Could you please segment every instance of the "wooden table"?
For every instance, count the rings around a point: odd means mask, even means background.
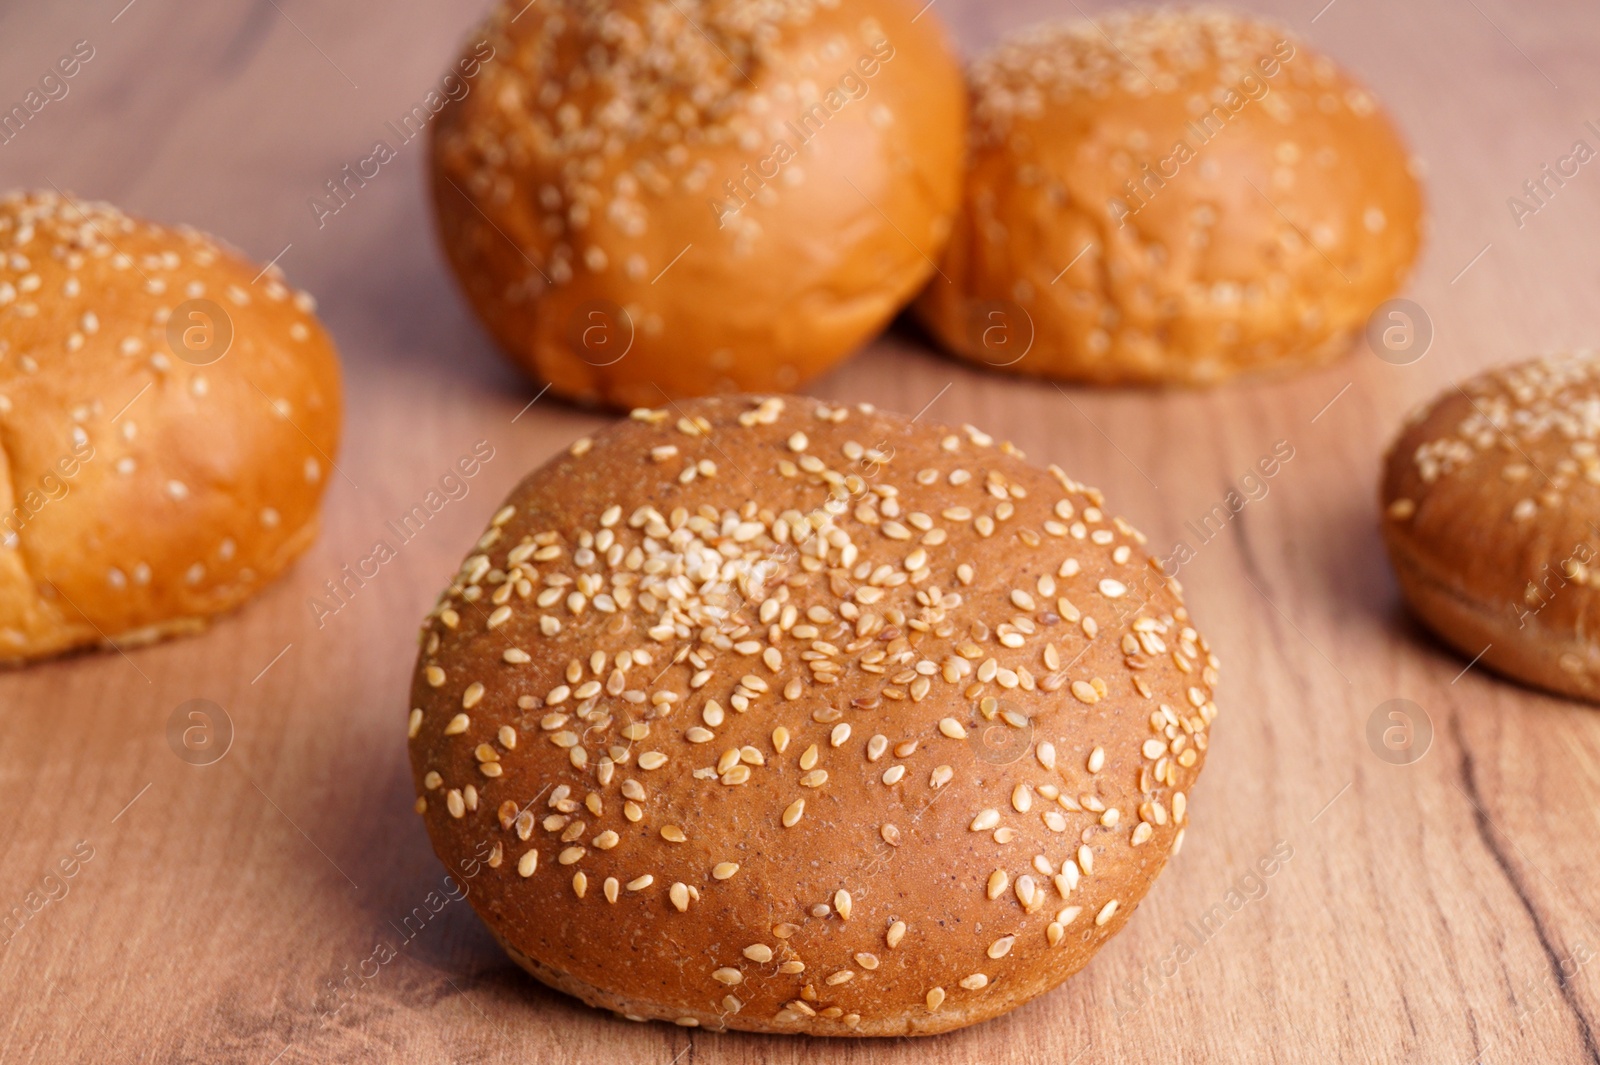
[[[1519,228],[1505,201],[1600,122],[1600,14],[1485,0],[1333,0],[1257,4],[1358,73],[1387,100],[1427,167],[1433,230],[1410,294],[1430,315],[1436,338],[1422,361],[1397,367],[1360,348],[1335,367],[1286,382],[1177,394],[1069,390],[972,372],[897,331],[815,386],[818,393],[914,412],[939,394],[937,418],[1002,428],[1031,455],[1103,487],[1159,548],[1185,538],[1199,553],[1183,571],[1194,610],[1223,657],[1222,714],[1185,847],[1127,930],[1064,988],[1002,1019],[940,1039],[867,1044],[718,1034],[620,1022],[535,985],[499,953],[465,903],[450,902],[352,997],[332,992],[443,879],[414,813],[403,732],[415,624],[493,507],[518,476],[604,419],[545,399],[501,363],[447,278],[425,206],[419,141],[320,228],[306,201],[435,84],[483,3],[91,0],[0,9],[0,98],[10,102],[82,39],[95,50],[70,87],[0,152],[1,185],[58,186],[220,234],[316,293],[348,370],[347,433],[321,539],[286,580],[203,636],[136,651],[79,656],[0,676],[0,910],[22,903],[65,858],[75,873],[0,951],[0,1061],[921,1062],[1600,1061],[1600,715],[1502,682],[1436,646],[1402,615],[1376,532],[1377,457],[1405,410],[1460,374],[1543,350],[1596,342],[1600,164],[1585,168]],[[315,623],[308,600],[481,438],[496,449],[466,498],[450,505],[338,613]],[[233,732],[227,755],[200,767],[175,758],[166,730],[179,705],[198,697],[223,707]],[[969,53],[1007,28],[1076,4],[945,0],[936,8]],[[1185,528],[1281,440],[1295,455],[1220,536],[1199,547]],[[1415,703],[1411,755],[1386,762],[1369,742],[1369,720],[1395,698]],[[1251,875],[1277,849],[1273,876]]]

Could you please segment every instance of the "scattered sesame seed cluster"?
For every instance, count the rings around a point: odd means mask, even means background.
[[[920,3],[898,0],[549,0],[532,5],[501,3],[480,33],[492,50],[465,97],[446,106],[433,128],[434,191],[443,244],[473,306],[511,358],[564,397],[625,407],[714,392],[797,387],[877,334],[933,273],[958,203],[967,108],[961,71],[934,17],[916,19]]]
[[[1062,982],[1122,926],[1184,834],[1189,792],[1204,762],[1218,664],[1133,527],[1106,512],[1099,491],[1027,464],[1015,449],[973,428],[941,429],[877,411],[790,397],[725,397],[643,410],[536,471],[509,496],[424,623],[408,723],[417,803],[441,859],[470,882],[473,905],[513,958],[546,983],[629,1017],[695,1026],[835,1035],[906,1035],[950,1030],[1006,1011]]]
[[[310,296],[290,291],[273,268],[263,272],[189,227],[168,229],[130,218],[110,206],[41,191],[0,197],[0,662],[18,662],[100,643],[130,644],[200,628],[210,616],[233,608],[283,571],[314,537],[328,456],[337,449],[341,384],[334,350],[314,316]],[[232,332],[226,354],[204,366],[177,356],[169,340],[174,312],[207,300],[208,327]]]
[[[1372,98],[1334,65],[1276,27],[1228,13],[1168,8],[1111,12],[1096,20],[1039,25],[1005,40],[973,64],[973,132],[964,207],[940,268],[949,282],[930,285],[919,303],[919,313],[941,343],[959,355],[1010,372],[1102,383],[1210,384],[1241,373],[1299,368],[1339,356],[1375,306],[1399,289],[1420,243],[1421,195],[1398,134]],[[1003,311],[1008,336],[989,328]]]
[[[1600,357],[1592,351],[1543,358],[1491,371],[1448,390],[1414,414],[1389,451],[1382,490],[1384,537],[1406,598],[1424,621],[1457,649],[1510,676],[1564,694],[1600,702],[1600,648],[1593,634],[1600,630]]]

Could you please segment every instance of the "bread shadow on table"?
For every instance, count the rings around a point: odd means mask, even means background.
[[[345,252],[350,261],[338,302],[330,301],[323,307],[323,316],[338,341],[349,378],[368,372],[413,374],[464,387],[516,397],[529,388],[529,380],[505,360],[490,334],[481,326],[446,266],[430,231],[420,231],[396,247],[393,232],[373,227]]]
[[[1365,484],[1352,487],[1348,484],[1331,489],[1313,488],[1331,502],[1324,506],[1301,503],[1293,523],[1315,523],[1315,534],[1291,537],[1282,550],[1292,575],[1284,578],[1286,583],[1299,577],[1301,601],[1323,603],[1333,615],[1353,615],[1363,623],[1391,627],[1400,610],[1398,591],[1380,535],[1376,507]]]

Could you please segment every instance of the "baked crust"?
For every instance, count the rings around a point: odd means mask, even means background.
[[[275,268],[264,272],[201,233],[137,221],[107,205],[70,200],[54,193],[12,193],[0,203],[0,329],[0,662],[14,664],[82,647],[135,644],[202,629],[208,618],[237,606],[282,572],[315,536],[318,504],[339,438],[340,383],[335,350],[313,315],[311,297],[287,289]],[[191,350],[168,339],[173,313],[204,315],[186,320],[216,343],[231,329],[230,347]]]
[[[1548,690],[1593,701],[1600,700],[1600,595],[1600,527],[1600,360],[1585,352],[1544,358],[1494,370],[1449,389],[1413,415],[1388,451],[1380,493],[1383,535],[1404,596],[1417,615],[1451,646],[1502,674]]]
[[[627,0],[601,5],[569,0],[499,4],[462,62],[475,72],[469,93],[446,106],[433,125],[433,189],[442,244],[470,302],[510,359],[568,399],[627,407],[722,391],[794,389],[833,365],[883,328],[932,275],[959,199],[966,110],[961,73],[932,12],[922,19],[911,0],[755,3],[750,0]]]
[[[958,355],[1005,372],[1105,384],[1208,385],[1241,374],[1272,374],[1324,362],[1340,356],[1376,306],[1399,289],[1418,252],[1422,199],[1395,128],[1370,95],[1331,62],[1278,28],[1221,11],[1161,9],[1108,13],[1095,21],[1035,26],[1000,43],[971,67],[974,114],[964,206],[936,279],[919,299],[917,313],[942,345]]]
[[[863,407],[833,408],[806,398],[723,397],[642,412],[549,462],[514,490],[424,625],[408,727],[419,809],[440,859],[470,884],[473,906],[518,963],[549,985],[626,1016],[695,1026],[826,1035],[903,1035],[942,1032],[1004,1012],[1061,983],[1122,926],[1180,840],[1214,712],[1215,659],[1132,527],[1105,512],[1099,492],[1037,468],[975,429],[949,430]]]

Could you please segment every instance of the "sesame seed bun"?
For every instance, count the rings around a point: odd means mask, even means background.
[[[1339,356],[1375,307],[1399,288],[1418,251],[1421,193],[1395,129],[1371,96],[1331,62],[1276,27],[1220,12],[1162,9],[1108,13],[1097,21],[1041,25],[1005,41],[972,65],[973,129],[964,207],[936,280],[918,303],[919,316],[949,351],[1006,372],[1106,384],[1207,385],[1243,373],[1283,371]]]
[[[339,431],[340,382],[334,349],[312,314],[311,300],[191,228],[169,229],[130,218],[110,206],[44,193],[0,197],[0,661],[14,663],[91,645],[125,646],[202,628],[209,617],[237,606],[284,570],[315,536],[319,500]]]
[[[938,1033],[1003,1013],[1061,983],[1121,928],[1180,841],[1214,713],[1215,658],[1131,526],[1108,513],[1098,491],[1037,467],[974,428],[946,429],[861,407],[831,407],[806,398],[724,397],[644,411],[549,462],[512,492],[424,624],[408,725],[418,807],[438,853],[510,956],[545,983],[627,1017],[718,1029],[879,1036]]]
[[[1403,594],[1410,607],[1440,638],[1479,664],[1536,687],[1587,700],[1600,701],[1600,479],[1600,357],[1588,352],[1544,358],[1492,371],[1450,389],[1413,415],[1387,454],[1381,491],[1383,536]]]
[[[921,17],[913,0],[627,0],[601,5],[575,0],[546,0],[530,7],[520,0],[499,5],[467,53],[470,91],[447,104],[433,125],[433,187],[443,245],[470,302],[510,359],[569,399],[628,407],[723,391],[795,388],[827,369],[881,330],[932,276],[958,203],[967,106],[960,71],[932,12]]]

